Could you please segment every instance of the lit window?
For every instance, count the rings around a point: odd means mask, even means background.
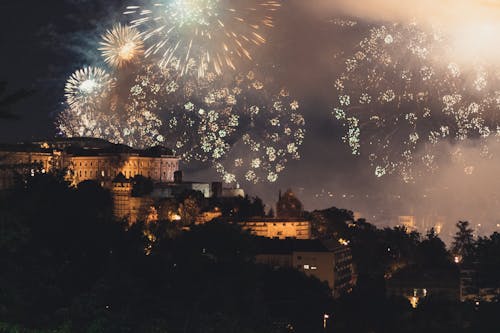
[[[315,270],[318,268],[315,266],[311,266],[310,268],[311,270]]]
[[[310,268],[310,266],[306,264],[304,266],[303,264],[303,268],[306,270],[309,270]]]

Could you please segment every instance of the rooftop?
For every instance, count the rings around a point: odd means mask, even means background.
[[[74,156],[90,156],[116,154],[124,154],[135,155],[143,157],[155,157],[168,156],[172,157],[175,155],[171,149],[161,146],[157,146],[145,149],[137,149],[121,144],[115,144],[99,138],[73,137],[75,138],[56,138],[45,140],[36,140],[32,142],[28,142],[13,144],[0,144],[0,151],[9,152],[22,152],[45,153],[52,153],[53,150],[60,150],[65,152]]]

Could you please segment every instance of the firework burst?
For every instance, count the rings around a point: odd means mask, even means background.
[[[107,31],[102,37],[99,50],[102,51],[102,55],[107,63],[116,68],[121,68],[133,62],[144,53],[144,45],[140,33],[134,28],[117,24],[112,29]]]
[[[215,168],[222,176],[225,183],[238,183],[245,181],[255,184],[261,182],[276,182],[279,176],[283,172],[290,161],[300,159],[299,150],[303,142],[305,134],[305,121],[299,110],[299,103],[289,93],[286,89],[282,89],[277,92],[270,92],[266,85],[273,85],[273,82],[267,82],[258,78],[254,71],[243,74],[237,75],[234,90],[237,94],[237,106],[240,117],[240,125],[237,131],[236,140],[225,158],[215,161]]]
[[[70,107],[79,109],[92,108],[102,103],[109,95],[114,83],[114,79],[103,69],[95,67],[85,67],[85,68],[78,70],[71,75],[67,81],[65,88],[65,95],[67,103]]]
[[[428,32],[415,24],[405,25],[394,24],[390,26],[379,26],[371,29],[368,37],[364,38],[351,56],[345,59],[346,68],[334,83],[338,96],[333,113],[334,117],[342,122],[346,130],[344,139],[355,155],[367,155],[377,177],[381,177],[388,174],[399,173],[406,182],[414,181],[416,175],[415,170],[435,170],[439,156],[434,148],[441,142],[459,142],[468,139],[484,139],[499,134],[497,117],[500,106],[499,78],[497,69],[487,69],[482,65],[467,67],[445,60],[451,51],[445,36],[435,30]],[[416,163],[427,168],[413,168]]]
[[[130,96],[127,105],[128,112],[153,113],[163,120],[159,130],[161,141],[171,147],[177,155],[181,156],[186,161],[196,160],[203,162],[211,161],[222,157],[230,147],[228,140],[238,125],[238,116],[233,109],[237,98],[229,89],[222,86],[222,82],[211,75],[207,75],[203,78],[197,78],[194,72],[183,75],[173,67],[160,67],[151,65],[145,67],[141,73],[137,76],[133,85],[130,90]]]
[[[155,2],[149,7],[131,6],[127,7],[126,15],[133,15],[131,25],[144,31],[144,40],[150,44],[145,53],[147,57],[156,56],[160,57],[160,66],[175,64],[182,73],[188,72],[193,65],[198,69],[198,76],[202,77],[208,72],[213,72],[219,75],[223,73],[225,69],[236,69],[235,58],[241,58],[252,59],[251,52],[252,46],[264,44],[266,40],[263,35],[265,27],[273,27],[272,13],[280,7],[279,2],[268,0],[251,4],[247,1],[242,1],[237,7],[229,0],[170,0],[162,2]]]

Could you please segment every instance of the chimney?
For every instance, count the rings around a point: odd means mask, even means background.
[[[182,183],[183,179],[182,181],[182,171],[180,170],[174,172],[174,182],[177,183]]]

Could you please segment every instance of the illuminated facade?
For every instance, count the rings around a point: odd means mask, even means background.
[[[399,216],[398,219],[398,226],[404,227],[407,231],[408,232],[416,231],[416,220],[415,216],[407,215],[409,216]]]
[[[121,172],[127,179],[139,175],[149,178],[154,182],[173,182],[175,173],[179,168],[179,158],[173,155],[170,150],[162,147],[156,147],[145,150],[137,150],[126,146],[113,144],[104,140],[89,138],[72,138],[35,142],[26,144],[4,145],[0,146],[0,189],[5,189],[11,187],[16,173],[26,174],[43,173],[55,170],[67,170],[67,179],[74,185],[86,180],[96,180],[109,189],[112,185],[112,180]]]
[[[257,236],[282,239],[290,238],[303,239],[311,239],[311,222],[303,219],[295,219],[291,218],[287,219],[271,218],[258,218],[254,219],[250,219],[239,223],[243,230],[247,230]]]
[[[238,222],[244,231],[246,230],[257,236],[269,238],[283,239],[292,238],[306,240],[312,238],[311,227],[311,222],[303,218],[303,205],[295,196],[293,192],[289,189],[282,195],[280,190],[276,206],[277,218],[253,218]]]

